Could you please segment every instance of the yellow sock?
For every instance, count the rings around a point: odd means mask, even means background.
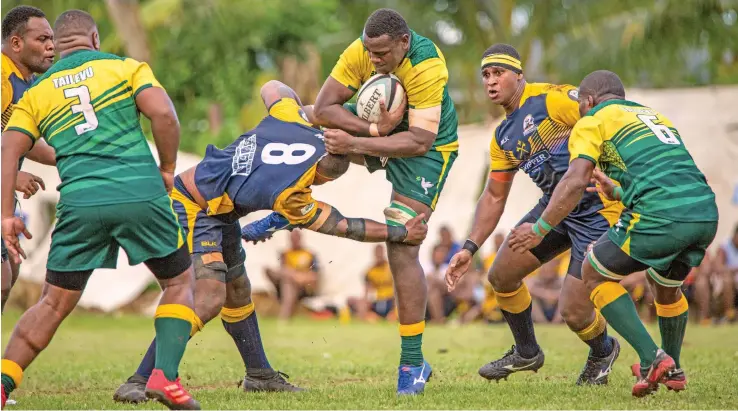
[[[515,291],[507,293],[500,292],[495,289],[495,297],[500,308],[505,311],[515,314],[525,311],[531,304],[532,299],[529,291],[525,283],[521,283],[523,284]]]
[[[223,307],[220,314],[222,320],[229,323],[233,323],[238,322],[248,317],[253,313],[255,308],[253,302],[252,302],[245,306],[234,308],[229,308]]]

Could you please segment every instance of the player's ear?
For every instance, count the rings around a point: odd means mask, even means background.
[[[92,32],[91,39],[92,37],[93,48],[98,51],[100,50],[100,43],[99,34],[97,30],[95,30]]]
[[[17,35],[12,35],[9,42],[12,50],[17,53],[19,53],[22,49],[23,45],[23,41],[21,37]]]

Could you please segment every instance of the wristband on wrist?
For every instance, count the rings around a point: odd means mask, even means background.
[[[539,218],[533,226],[532,229],[534,233],[540,237],[545,237],[546,234],[552,230],[552,228],[543,218]]]
[[[475,242],[469,239],[467,239],[464,244],[462,248],[463,249],[467,250],[474,256],[477,251],[478,251],[479,247]]]

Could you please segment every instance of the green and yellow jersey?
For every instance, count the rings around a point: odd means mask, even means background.
[[[66,55],[56,63],[28,89],[16,106],[7,126],[7,130],[17,130],[29,136],[34,142],[42,135],[55,150],[61,182],[59,189],[61,202],[68,205],[84,206],[146,201],[159,197],[166,193],[157,165],[149,148],[139,122],[139,112],[135,103],[136,94],[149,87],[161,87],[147,64],[131,59],[92,50],[81,50]]]
[[[620,184],[624,192],[621,202],[634,213],[681,222],[708,222],[717,221],[718,217],[715,195],[684,145],[679,133],[670,120],[651,108],[627,100],[608,100],[593,108],[575,126],[569,140],[571,159],[583,158],[598,164],[604,173]]]
[[[444,56],[432,41],[411,31],[409,50],[398,68],[393,72],[400,80],[406,92],[409,110],[419,110],[440,107],[441,114],[437,137],[431,151],[445,152],[458,150],[457,132],[458,120],[454,105],[448,93],[448,72]],[[355,92],[376,72],[361,38],[357,38],[342,54],[329,76]],[[408,127],[407,118],[394,132],[406,131]]]

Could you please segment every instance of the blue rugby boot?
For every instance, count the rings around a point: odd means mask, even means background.
[[[424,392],[425,385],[432,375],[432,369],[430,365],[427,361],[424,361],[422,366],[415,366],[401,365],[398,369],[398,380],[397,395],[416,395]]]
[[[242,239],[249,242],[253,242],[264,241],[268,239],[277,231],[285,229],[290,229],[294,228],[285,217],[273,211],[270,215],[260,220],[247,224],[246,226],[242,227],[241,234]]]

